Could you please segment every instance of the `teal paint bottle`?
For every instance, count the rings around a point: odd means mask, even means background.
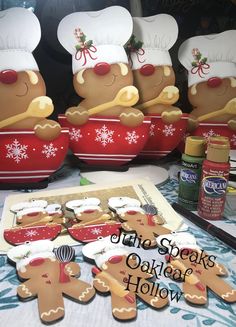
[[[194,136],[190,136],[186,138],[184,154],[182,155],[180,175],[179,178],[179,182],[178,203],[187,209],[192,210],[196,210],[198,203],[198,198],[200,185],[203,159],[205,159],[205,144],[206,142],[204,137]]]

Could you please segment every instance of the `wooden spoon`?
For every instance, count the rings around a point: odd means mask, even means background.
[[[203,115],[197,118],[198,121],[201,122],[203,121],[211,118],[220,116],[226,114],[236,115],[236,98],[234,98],[229,101],[228,102],[225,106],[225,107],[219,110]]]
[[[29,224],[21,226],[19,226],[19,228],[23,228],[32,226],[36,225],[40,223],[46,223],[51,222],[53,221],[53,217],[51,216],[46,216],[44,217],[39,220]]]
[[[5,127],[13,124],[26,118],[33,117],[45,118],[52,114],[54,108],[52,102],[52,101],[49,97],[45,96],[42,96],[35,98],[29,105],[26,111],[17,115],[8,118],[0,122],[0,128],[4,128]]]
[[[95,107],[88,110],[89,117],[90,116],[99,113],[114,106],[118,105],[126,107],[130,107],[137,103],[139,99],[138,91],[136,87],[132,86],[126,86],[120,90],[112,101],[101,104]]]
[[[111,217],[109,215],[105,214],[102,215],[102,216],[96,219],[83,223],[76,224],[72,226],[72,228],[83,227],[87,225],[93,224],[99,221],[105,221],[110,220]]]
[[[162,91],[157,97],[153,99],[143,103],[135,107],[141,110],[146,109],[154,105],[159,104],[164,104],[171,105],[177,102],[179,98],[179,91],[177,87],[173,86],[166,86]]]

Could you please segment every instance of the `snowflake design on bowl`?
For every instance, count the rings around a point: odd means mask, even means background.
[[[100,228],[94,228],[91,230],[91,234],[96,235],[100,235],[102,233],[102,229]]]
[[[103,125],[102,128],[98,129],[95,129],[96,135],[95,141],[100,142],[104,147],[108,145],[106,144],[113,143],[114,143],[114,141],[112,137],[114,133],[114,131],[113,130],[109,130],[106,125]]]
[[[203,133],[203,135],[206,139],[208,141],[210,137],[214,136],[218,136],[220,135],[216,133],[212,130],[214,129],[211,129],[207,132]]]
[[[236,145],[236,135],[234,134],[233,134],[230,140],[230,141],[232,145]]]
[[[134,144],[132,143],[136,144],[138,139],[139,139],[139,135],[137,135],[136,131],[131,131],[133,132],[128,132],[126,133],[127,137],[126,135],[125,140],[129,141],[128,142],[128,144]]]
[[[69,133],[71,141],[72,140],[79,141],[79,139],[83,137],[81,133],[81,130],[79,129],[72,128]]]
[[[154,136],[155,134],[154,130],[155,128],[155,124],[152,124],[150,125],[149,136]]]
[[[27,152],[28,145],[20,144],[20,142],[16,139],[10,144],[5,145],[7,150],[6,158],[8,158],[13,159],[17,164],[23,159],[27,159],[28,157],[26,150]]]
[[[173,124],[169,124],[171,125],[164,125],[164,129],[162,131],[165,136],[173,136],[176,129],[176,128],[173,127]]]
[[[28,237],[32,237],[38,235],[38,232],[35,230],[28,230],[25,232],[25,236]]]
[[[42,155],[43,154],[45,154],[46,158],[55,157],[56,155],[57,150],[58,152],[58,148],[53,146],[53,143],[48,144],[50,145],[45,145],[47,144],[43,145]]]

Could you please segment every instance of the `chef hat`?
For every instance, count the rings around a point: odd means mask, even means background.
[[[32,54],[32,52],[36,47],[40,41],[41,33],[40,25],[38,20],[34,13],[26,9],[22,8],[11,8],[0,12],[0,71],[11,69],[16,71],[33,70],[39,70],[36,62]]]
[[[111,242],[111,238],[112,237],[108,236],[97,241],[86,244],[82,249],[82,252],[84,256],[90,259],[93,259],[98,267],[101,268],[103,264],[111,258],[111,257],[119,255],[128,255],[130,251],[129,251],[125,245],[124,246],[120,240],[118,243],[113,243]]]
[[[236,77],[236,30],[229,30],[221,33],[209,35],[192,37],[183,42],[179,49],[178,56],[181,63],[188,71],[188,85],[191,86],[194,84],[206,81],[210,78],[215,77],[219,77],[223,78],[228,77]]]
[[[80,70],[86,68],[93,68],[97,63],[104,62],[109,64],[118,63],[128,63],[128,59],[123,46],[130,38],[132,31],[133,24],[131,15],[125,8],[118,6],[113,6],[99,11],[89,12],[79,12],[73,13],[63,18],[58,27],[58,38],[63,47],[72,55],[72,68],[74,74]]]
[[[167,65],[171,66],[172,64],[171,58],[169,53],[169,49],[173,46],[177,39],[178,35],[178,26],[175,20],[172,16],[165,14],[159,14],[154,16],[146,17],[133,17],[133,30],[132,43],[130,43],[128,51],[130,51],[130,57],[132,65],[132,69],[137,69],[141,68],[144,64],[151,64],[156,66],[161,65]]]
[[[46,240],[37,240],[39,241],[29,242],[12,248],[8,251],[7,255],[10,260],[16,263],[16,267],[18,271],[19,270],[24,271],[24,267],[32,260],[38,258],[55,258],[55,255],[53,251],[54,247],[54,245],[52,241]]]

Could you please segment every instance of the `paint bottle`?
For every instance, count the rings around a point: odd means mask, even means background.
[[[205,138],[197,136],[190,136],[186,138],[184,154],[182,156],[181,168],[179,180],[179,186],[178,203],[184,207],[190,210],[196,210],[197,208],[198,199],[200,183],[201,178],[202,164],[205,157]]]
[[[229,160],[230,144],[228,138],[224,137],[212,137],[209,141],[207,148],[207,156],[203,163],[202,169],[202,173],[200,189],[199,195],[198,210],[198,214],[203,218],[210,220],[220,220],[223,214],[226,196],[227,185],[229,176],[230,167]]]

